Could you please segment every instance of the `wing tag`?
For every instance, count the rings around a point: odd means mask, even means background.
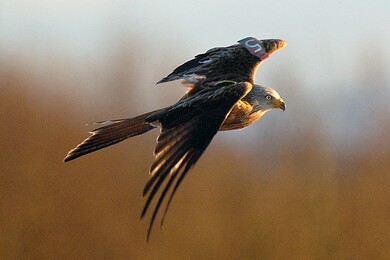
[[[267,59],[269,56],[267,52],[265,50],[261,40],[259,40],[253,37],[248,37],[238,41],[241,45],[245,47],[251,54],[263,60]]]

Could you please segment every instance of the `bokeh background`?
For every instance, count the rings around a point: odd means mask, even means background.
[[[99,259],[103,258],[158,259],[208,258],[307,259],[390,259],[390,19],[388,13],[390,2],[386,0],[356,1],[308,1],[130,1],[43,1],[1,0],[0,8],[0,259]],[[247,36],[285,39],[289,45],[263,63],[257,75],[257,82],[277,89],[288,105],[285,112],[271,111],[259,122],[244,130],[219,133],[181,186],[168,213],[164,229],[155,228],[150,243],[145,243],[148,220],[140,221],[139,216],[144,202],[141,193],[147,179],[157,132],[152,132],[65,164],[62,160],[68,151],[88,136],[86,123],[107,119],[129,117],[171,104],[184,94],[185,90],[178,82],[155,86],[156,82],[169,73],[178,65],[212,47],[230,45]]]

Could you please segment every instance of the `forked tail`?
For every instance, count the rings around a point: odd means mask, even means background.
[[[158,111],[153,111],[133,118],[96,122],[99,124],[107,124],[90,132],[91,135],[76,147],[68,152],[67,156],[64,158],[64,162],[72,160],[84,155],[98,150],[117,143],[134,136],[142,134],[156,127],[145,122],[145,118]]]

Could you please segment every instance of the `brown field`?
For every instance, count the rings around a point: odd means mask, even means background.
[[[106,71],[113,79],[102,84],[96,95],[83,87],[86,81],[63,72],[68,69],[67,65],[33,75],[28,68],[17,63],[0,66],[0,94],[1,106],[0,143],[1,147],[0,170],[0,259],[180,259],[189,258],[214,259],[390,259],[390,123],[388,97],[384,96],[379,109],[375,109],[375,100],[366,106],[371,119],[361,135],[345,144],[337,144],[328,136],[322,120],[328,112],[319,104],[309,111],[294,105],[301,101],[287,84],[283,90],[287,106],[287,112],[271,112],[251,129],[246,129],[239,132],[219,134],[183,183],[172,204],[163,231],[156,225],[150,242],[146,244],[147,219],[142,221],[138,218],[145,199],[141,197],[143,186],[148,178],[148,168],[152,161],[152,152],[157,132],[151,133],[65,164],[61,161],[68,151],[87,136],[85,123],[104,119],[131,116],[157,107],[140,102],[140,91],[129,93],[135,75],[124,78],[130,66],[122,60],[110,71]],[[184,91],[178,87],[167,87],[179,96]],[[158,104],[173,102],[169,97],[163,96]],[[359,100],[369,93],[363,89],[355,99]],[[69,86],[76,84],[80,86],[69,91]],[[240,146],[240,134],[245,140]],[[151,87],[140,85],[139,90]],[[137,84],[143,83],[139,76]]]

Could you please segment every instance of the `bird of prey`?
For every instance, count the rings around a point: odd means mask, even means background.
[[[147,235],[148,241],[156,217],[163,200],[171,189],[161,221],[161,227],[173,197],[182,181],[190,169],[197,161],[218,131],[244,128],[257,120],[268,111],[274,108],[285,110],[285,102],[274,89],[255,84],[254,77],[259,64],[271,54],[286,45],[285,41],[276,39],[260,40],[249,37],[232,46],[213,48],[178,67],[170,74],[157,83],[161,83],[181,79],[191,88],[176,104],[132,118],[96,122],[102,126],[92,131],[90,136],[68,153],[64,160],[66,162],[95,151],[149,131],[155,128],[160,128],[160,132],[154,152],[155,159],[150,169],[150,178],[143,189],[143,196],[148,196],[140,217],[144,217],[154,197],[161,190],[160,196],[152,214]]]

